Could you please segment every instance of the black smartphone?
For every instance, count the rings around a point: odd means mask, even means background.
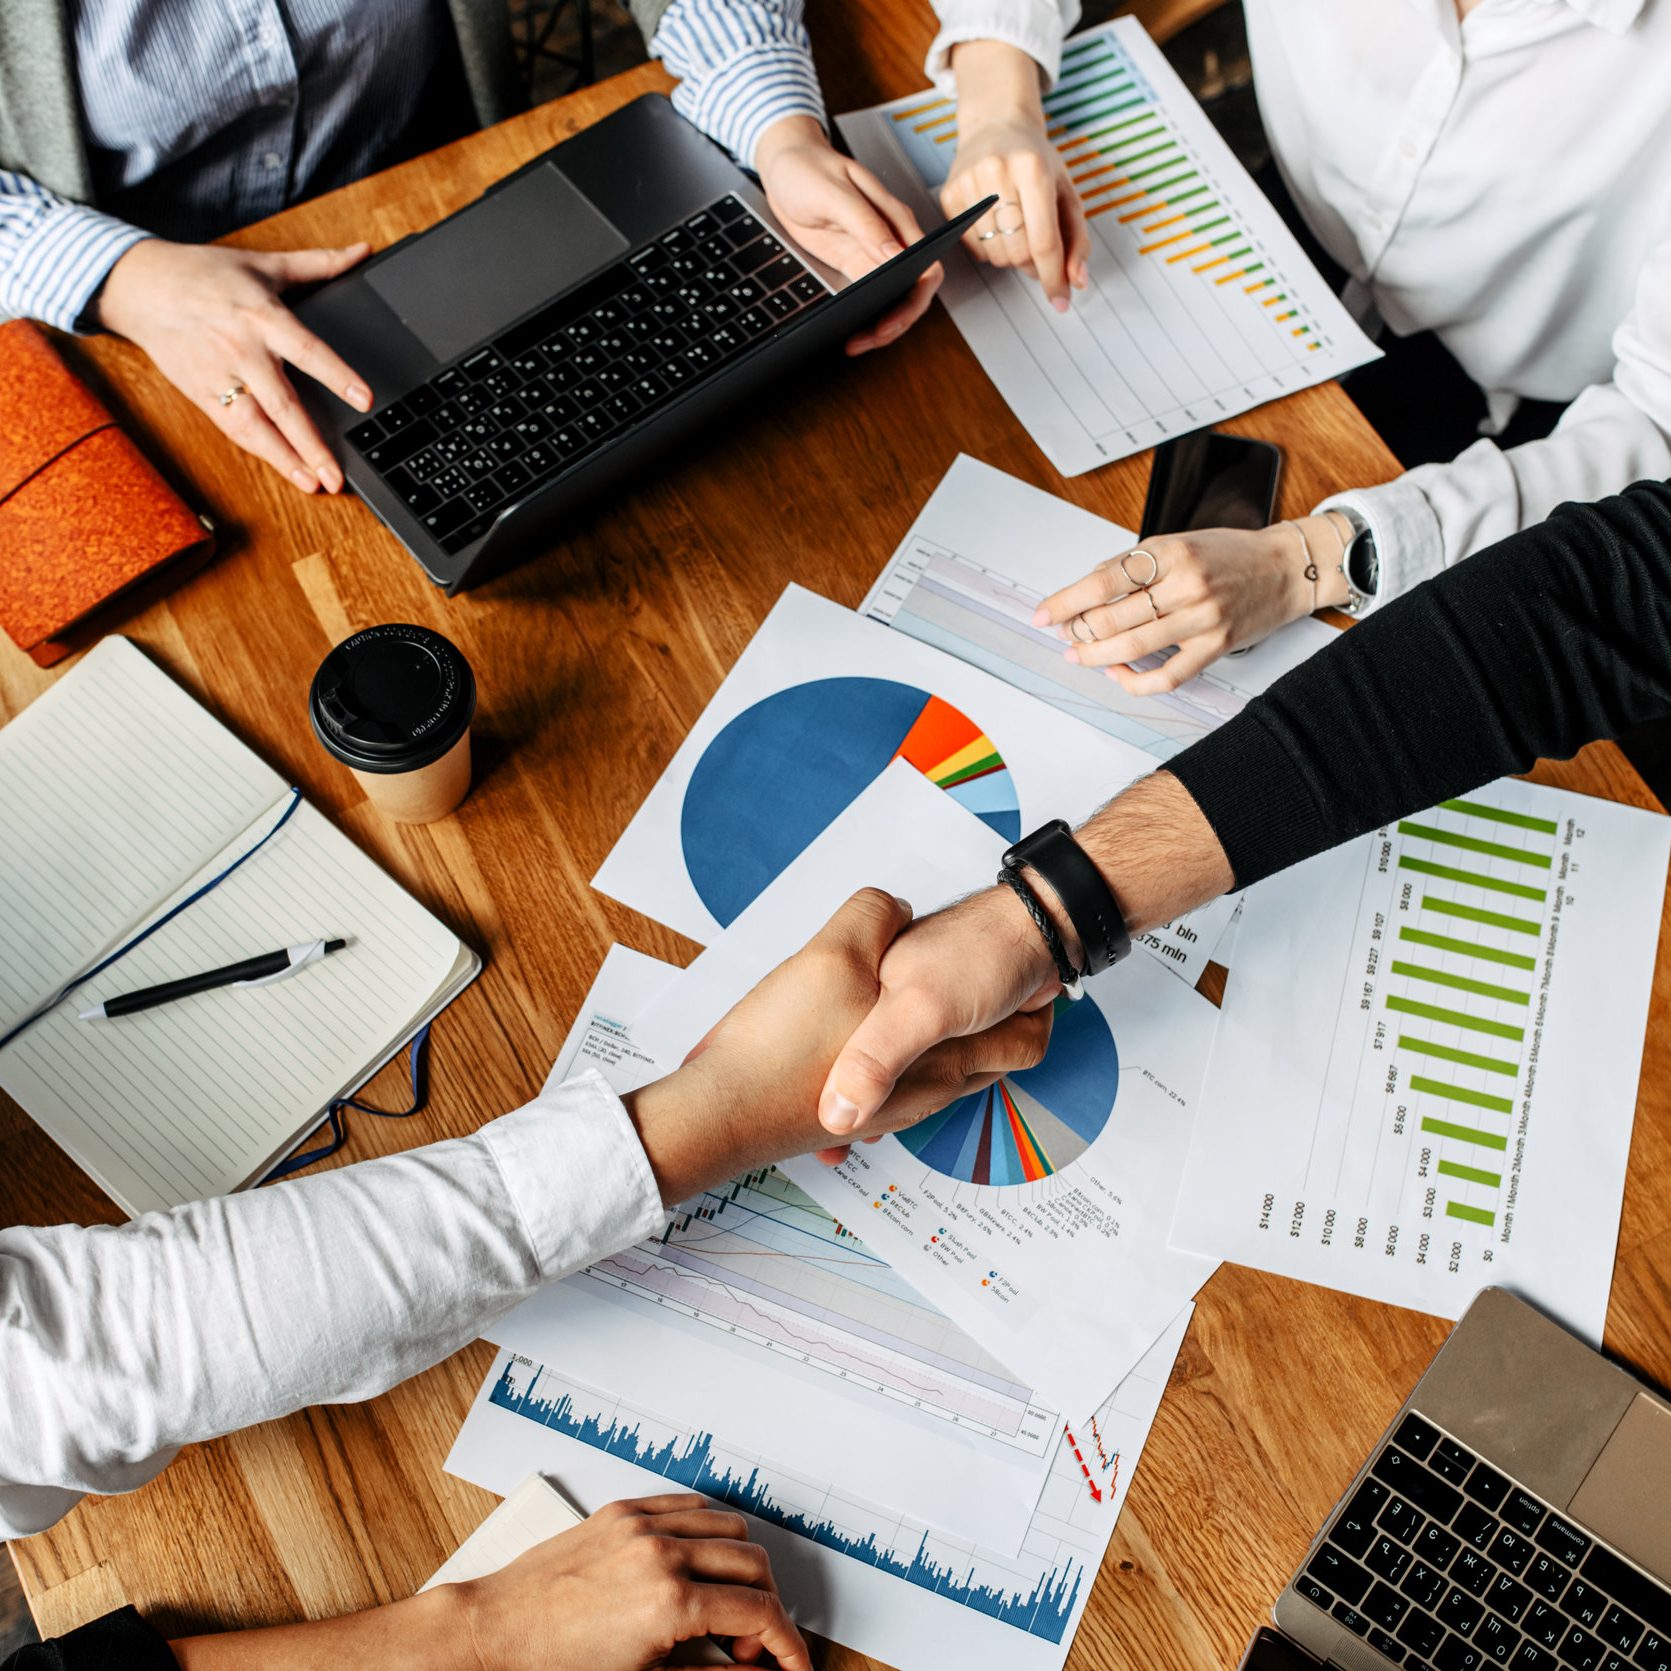
[[[1239,1671],[1321,1671],[1319,1662],[1270,1628],[1261,1628],[1248,1648]]]
[[[1282,452],[1273,444],[1203,429],[1161,444],[1155,450],[1139,538],[1211,527],[1258,529],[1267,526],[1274,515]]]

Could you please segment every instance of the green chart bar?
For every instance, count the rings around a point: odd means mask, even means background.
[[[1447,1160],[1440,1160],[1435,1168],[1439,1174],[1463,1181],[1499,1188],[1503,1180],[1499,1173]]]
[[[1529,1006],[1530,994],[1513,988],[1498,986],[1471,978],[1394,960],[1391,966],[1391,972],[1405,977],[1424,981],[1509,1003]]]
[[[1483,1071],[1514,1077],[1518,1075],[1518,1064],[1399,1034],[1396,1048]]]
[[[1421,909],[1513,932],[1529,934],[1535,937],[1541,935],[1542,923],[1484,910],[1452,901],[1447,901],[1423,894]]]
[[[1501,844],[1434,827],[1403,821],[1398,826],[1400,834],[1466,850],[1486,856],[1530,865],[1545,869],[1551,868],[1551,856]]]
[[[1445,1137],[1500,1151],[1506,1150],[1507,1144],[1506,1138],[1483,1130],[1432,1118],[1423,1118],[1422,1123],[1423,1131],[1435,1136]]]
[[[1511,1099],[1433,1080],[1420,1075],[1411,1075],[1410,1086],[1413,1091],[1426,1093],[1502,1114],[1512,1114],[1515,1106]]]
[[[1537,966],[1535,958],[1522,954],[1500,950],[1405,926],[1401,928],[1399,936],[1402,941],[1532,972]]]
[[[1453,799],[1440,804],[1444,809],[1510,826],[1553,836],[1559,833],[1559,823],[1547,819],[1511,811],[1464,799]]]
[[[1488,1226],[1495,1225],[1495,1216],[1493,1212],[1454,1201],[1447,1201],[1446,1212],[1448,1217]]]
[[[1432,877],[1543,902],[1547,899],[1546,890],[1529,884],[1511,881],[1476,872],[1442,865],[1432,861],[1402,854],[1399,861],[1400,868]]]
[[[1492,1036],[1523,1042],[1524,1033],[1522,1028],[1508,1023],[1503,1023],[1394,995],[1387,998],[1387,1008],[1392,1011],[1488,1034]]]

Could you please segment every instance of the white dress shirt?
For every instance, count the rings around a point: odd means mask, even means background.
[[[1372,327],[1378,318],[1399,335],[1432,329],[1486,394],[1495,433],[1524,397],[1571,403],[1551,437],[1507,450],[1484,437],[1456,458],[1325,502],[1352,504],[1377,533],[1382,603],[1506,534],[1541,521],[1562,501],[1600,499],[1639,479],[1671,477],[1671,0],[1484,0],[1459,24],[1453,0],[1245,0],[1259,105],[1278,165],[1302,214],[1327,249],[1353,276],[1346,299]],[[947,87],[949,45],[984,34],[1023,47],[1052,79],[1078,0],[943,0],[929,71]]]
[[[314,1405],[368,1399],[451,1354],[538,1287],[654,1233],[664,1220],[659,1191],[631,1121],[601,1076],[588,1071],[466,1137],[255,1191],[146,1215],[123,1227],[14,1228],[0,1232],[0,1539],[27,1536],[51,1526],[86,1494],[131,1491],[160,1473],[181,1447]]]

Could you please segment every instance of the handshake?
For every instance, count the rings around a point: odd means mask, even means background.
[[[994,887],[915,923],[909,905],[878,889],[854,894],[808,945],[769,974],[706,1035],[677,1072],[626,1099],[666,1201],[679,1200],[754,1167],[812,1150],[831,1165],[843,1159],[851,1142],[900,1129],[1012,1072],[1042,1061],[1050,1033],[1050,1001],[1060,989],[1044,940],[1008,890]]]

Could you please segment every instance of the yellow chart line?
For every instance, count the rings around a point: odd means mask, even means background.
[[[1147,236],[1168,226],[1177,224],[1190,218],[1191,210],[1160,220],[1139,229],[1141,235]],[[1134,219],[1140,219],[1144,215],[1153,212],[1155,208],[1165,208],[1166,204],[1157,204],[1148,209],[1121,217],[1122,222]]]
[[[1215,279],[1215,284],[1221,285],[1248,276],[1248,272],[1245,268],[1221,276]],[[1229,260],[1234,258],[1227,256],[1221,259]],[[1204,267],[1195,271],[1205,271]]]
[[[1194,235],[1187,229],[1181,232],[1173,234],[1168,237],[1140,246],[1137,252],[1140,255],[1145,255]]]
[[[1094,198],[1132,183],[1128,178],[1118,177],[1081,194],[1082,201],[1088,202]],[[1129,202],[1133,199],[1127,198],[1115,201],[1119,203]],[[1111,203],[1099,207],[1113,207],[1116,203]]]
[[[1072,177],[1073,183],[1077,184],[1081,182],[1116,169],[1123,165],[1117,162],[1109,162],[1088,170],[1081,174]],[[1143,213],[1150,212],[1144,209]]]
[[[1275,315],[1274,317],[1277,322],[1284,322],[1297,316],[1297,309],[1291,309],[1287,312]]]
[[[1206,253],[1212,246],[1209,242],[1184,251],[1177,252],[1165,258],[1168,264],[1174,264],[1200,254]]]
[[[953,103],[949,97],[943,96],[912,107],[892,113],[892,118],[896,123],[910,120],[929,111],[941,108]]]
[[[957,117],[955,109],[941,116],[934,117],[923,123],[915,124],[912,131],[922,133],[949,123],[955,124]]]

